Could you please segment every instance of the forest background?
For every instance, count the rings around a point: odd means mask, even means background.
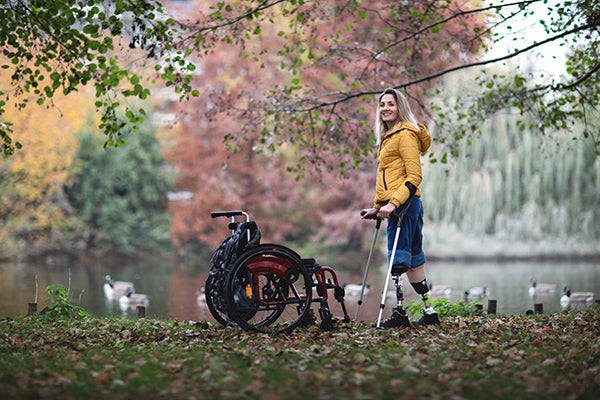
[[[475,80],[470,70],[404,87],[405,83],[481,60],[489,45],[493,14],[464,12],[482,6],[480,2],[376,2],[363,6],[356,2],[286,2],[295,6],[292,25],[284,6],[271,8],[241,27],[230,24],[236,11],[224,2],[198,1],[163,1],[164,9],[176,19],[186,18],[203,27],[224,20],[222,26],[207,30],[214,36],[185,60],[169,56],[156,63],[141,46],[115,46],[110,57],[134,70],[147,84],[153,96],[128,101],[127,118],[143,99],[146,117],[134,133],[107,137],[98,126],[104,122],[97,111],[106,106],[94,98],[98,88],[84,86],[36,101],[38,94],[15,84],[15,74],[1,73],[2,96],[19,100],[19,106],[2,108],[2,121],[10,121],[17,151],[0,159],[0,258],[24,258],[63,254],[90,257],[160,253],[181,257],[204,256],[224,239],[223,225],[210,219],[211,210],[244,209],[259,223],[265,241],[292,243],[300,247],[321,245],[346,253],[368,251],[373,225],[360,220],[359,211],[372,203],[376,162],[372,131],[376,94],[390,85],[405,89],[421,121],[427,124],[433,136],[433,148],[423,159],[427,254],[433,257],[475,257],[598,256],[600,233],[600,163],[598,159],[597,107],[584,108],[583,115],[567,105],[570,118],[541,120],[524,111],[535,111],[535,104],[505,103],[500,113],[485,90],[500,87],[500,81],[508,76],[513,88],[545,77],[537,69],[540,60],[530,55],[529,63],[504,63],[485,67]],[[186,93],[159,82],[168,73],[185,77],[184,84],[200,88]],[[566,53],[566,57],[597,59],[594,49],[575,43]],[[424,39],[417,36],[433,18],[455,15]],[[476,114],[463,107],[463,98],[475,93]],[[9,70],[10,56],[4,51],[4,71]],[[597,21],[595,26],[587,40],[597,40]],[[338,93],[333,100],[314,93]],[[564,75],[587,76],[567,69]],[[330,13],[310,12],[308,5]],[[317,107],[307,103],[308,98],[317,99]],[[583,9],[588,2],[572,2]],[[587,84],[592,92],[597,81]],[[553,112],[550,106],[538,112]],[[589,76],[598,77],[593,67]]]

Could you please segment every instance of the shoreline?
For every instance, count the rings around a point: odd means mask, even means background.
[[[472,236],[448,228],[436,227],[424,228],[423,244],[427,259],[433,261],[469,261],[473,262],[492,261],[569,261],[600,262],[600,241],[586,240],[574,237],[564,238],[546,238],[538,240],[521,240],[517,238],[507,238],[488,235]]]

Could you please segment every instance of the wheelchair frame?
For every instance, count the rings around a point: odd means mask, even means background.
[[[222,245],[237,249],[241,243],[230,243],[231,239],[246,243],[229,265],[216,266],[211,259],[211,270],[206,282],[205,289],[208,308],[216,321],[225,326],[238,326],[245,330],[266,333],[276,333],[289,332],[299,326],[310,325],[316,321],[312,308],[313,303],[319,303],[318,313],[321,320],[320,327],[324,330],[334,329],[334,320],[328,304],[330,289],[334,297],[340,304],[344,314],[342,319],[345,323],[350,321],[344,302],[344,289],[339,284],[335,271],[330,267],[321,265],[313,258],[302,258],[293,250],[283,245],[250,243],[252,234],[247,230],[247,239],[241,240],[245,225],[236,221],[235,217],[246,216],[246,225],[251,222],[248,214],[242,211],[211,212],[211,218],[228,217],[232,219],[228,226],[232,231],[232,236],[225,240],[215,252],[213,259]],[[260,234],[257,225],[258,237],[260,242]],[[221,267],[220,271],[213,270]]]

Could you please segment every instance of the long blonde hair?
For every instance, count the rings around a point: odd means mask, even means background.
[[[386,125],[382,119],[380,113],[380,106],[383,95],[392,94],[395,98],[398,109],[398,119],[390,127],[390,129],[400,122],[405,122],[413,125],[415,129],[419,129],[418,122],[415,117],[405,96],[400,91],[393,88],[386,88],[379,97],[377,104],[374,131],[376,139],[377,145],[381,144],[388,132]]]

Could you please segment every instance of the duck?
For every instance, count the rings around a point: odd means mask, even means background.
[[[557,284],[538,283],[535,278],[531,278],[530,281],[531,286],[529,288],[529,295],[533,297],[534,296],[538,295],[551,294],[555,292],[557,288]]]
[[[451,294],[453,289],[451,286],[447,285],[433,285],[432,281],[429,281],[429,292],[430,296],[439,298],[440,297],[446,298],[450,297]]]
[[[343,286],[345,291],[345,296],[354,297],[359,297],[363,286],[362,284],[347,284]],[[370,290],[370,285],[366,284],[368,285],[365,285],[363,295],[369,294]]]
[[[147,307],[150,302],[150,296],[145,294],[134,293],[133,288],[127,288],[125,294],[119,298],[119,306],[121,311],[125,311],[129,308],[133,308],[137,306],[142,306]]]
[[[132,282],[120,281],[113,281],[110,275],[105,275],[104,291],[105,295],[108,300],[116,300],[123,296],[126,292],[128,288],[132,289],[134,293],[135,291],[134,285]]]
[[[570,301],[570,297],[569,299],[570,294],[570,290],[566,287],[564,287],[561,294],[560,301],[560,305],[562,310],[567,310],[569,309]]]
[[[562,291],[562,294],[560,300],[561,309],[566,310],[570,309],[572,304],[584,305],[588,305],[594,302],[596,297],[594,292],[572,292],[569,288],[565,286]]]
[[[206,305],[206,298],[205,287],[202,287],[198,290],[197,295],[197,304],[201,307],[205,307]]]
[[[489,291],[487,287],[483,286],[484,287],[473,287],[468,290],[464,291],[465,303],[467,303],[470,301],[481,301],[486,297],[489,295]]]

